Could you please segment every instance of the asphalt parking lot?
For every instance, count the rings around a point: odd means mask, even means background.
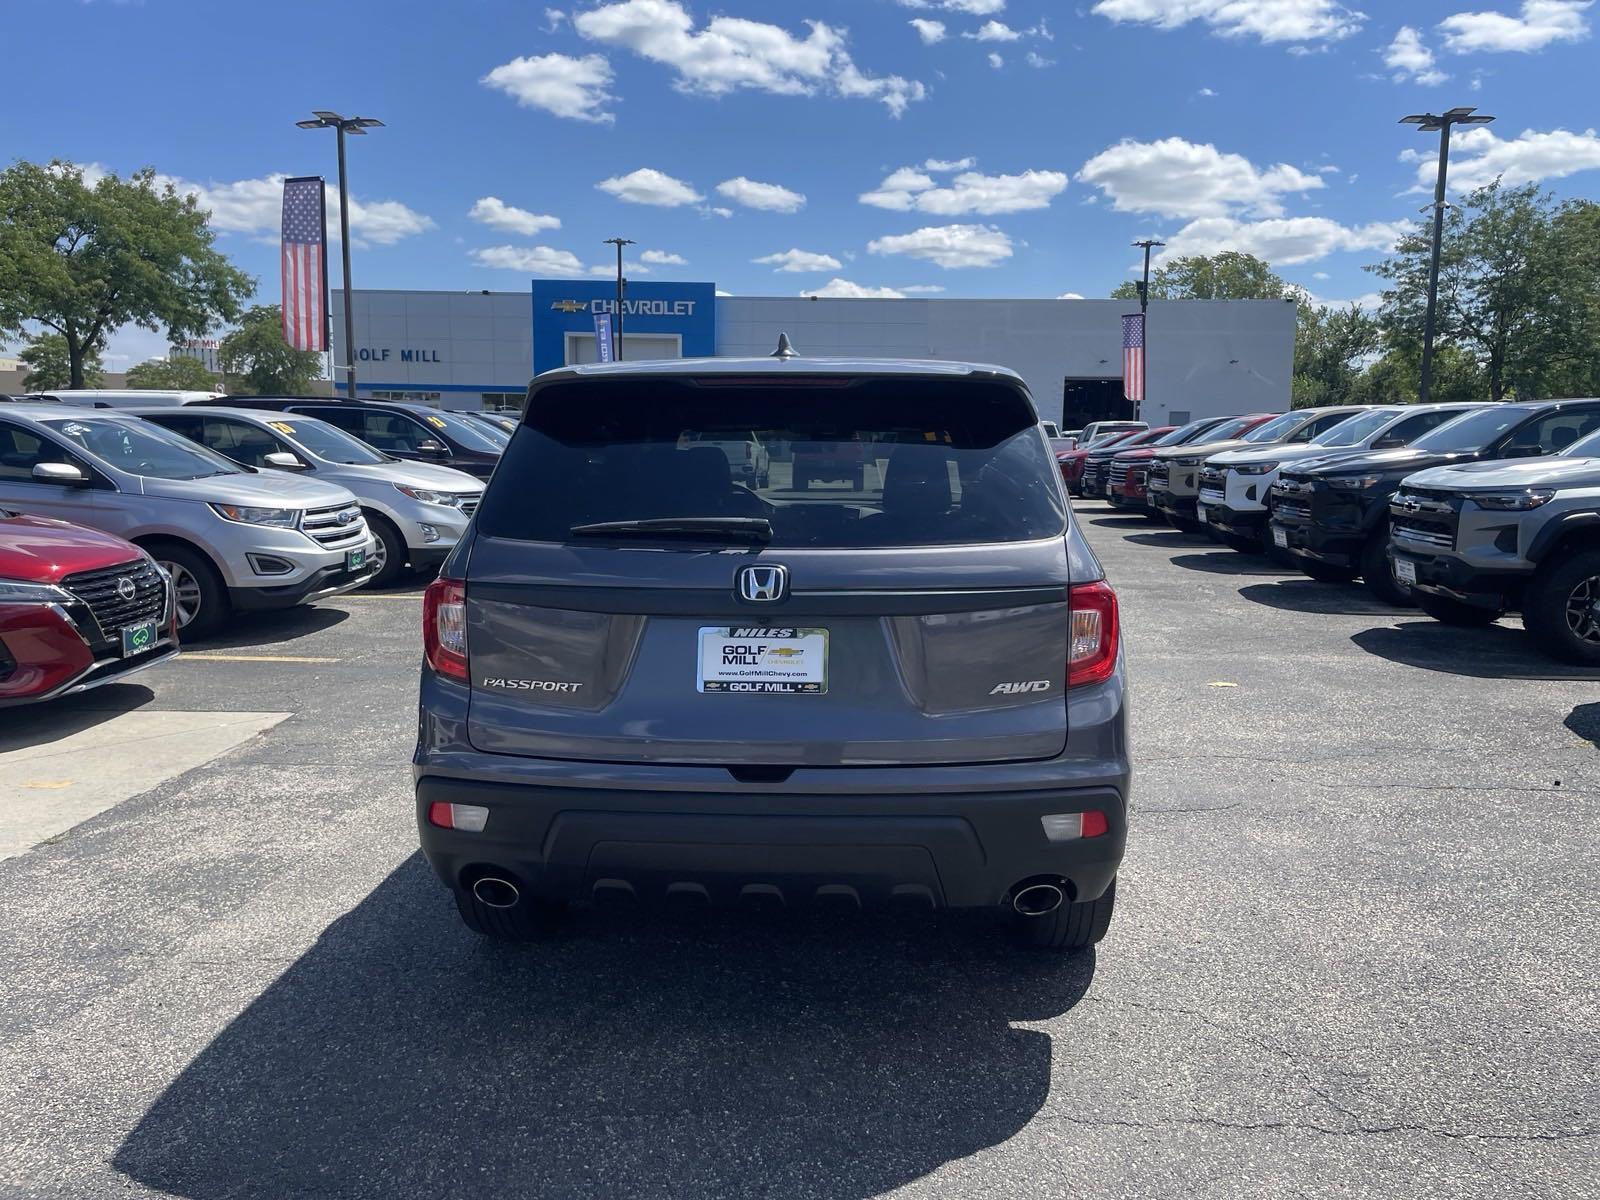
[[[1080,514],[1121,595],[1134,682],[1138,809],[1111,935],[1096,953],[1068,960],[1019,954],[982,919],[579,917],[558,941],[508,950],[469,936],[417,852],[409,786],[420,590],[362,595],[262,619],[138,679],[41,710],[5,714],[0,739],[20,788],[72,790],[73,757],[51,747],[115,738],[135,765],[144,754],[128,714],[208,724],[185,714],[257,713],[228,750],[0,862],[0,1113],[0,1194],[22,1196],[952,1196],[1595,1196],[1600,1173],[1600,907],[1594,834],[1600,791],[1600,673],[1562,669],[1535,654],[1512,621],[1484,630],[1454,630],[1127,516],[1088,503]]]

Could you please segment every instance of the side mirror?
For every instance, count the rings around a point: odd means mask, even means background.
[[[448,458],[448,449],[440,442],[433,439],[426,439],[418,444],[416,449],[419,454],[428,458]]]
[[[287,452],[270,452],[263,457],[263,465],[274,469],[290,471],[304,471],[309,470],[309,466],[293,453]]]
[[[41,463],[34,466],[31,473],[33,479],[38,482],[63,486],[76,487],[86,486],[89,481],[84,472],[77,466],[64,463]]]
[[[1398,435],[1392,434],[1378,439],[1372,444],[1372,448],[1376,450],[1404,447],[1407,443],[1404,438]]]
[[[1538,445],[1520,445],[1506,448],[1503,457],[1509,459],[1540,457],[1543,453]]]

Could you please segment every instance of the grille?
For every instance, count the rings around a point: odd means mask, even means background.
[[[142,558],[134,562],[68,576],[62,586],[88,607],[107,639],[114,638],[122,627],[147,620],[163,618],[167,605],[167,585],[160,572],[150,560]],[[124,580],[132,581],[133,594],[127,597],[119,593],[119,584]]]
[[[1273,510],[1276,515],[1293,517],[1306,520],[1311,518],[1311,508],[1309,502],[1298,498],[1292,499],[1280,496],[1273,505]]]
[[[1199,491],[1199,499],[1201,503],[1219,505],[1225,503],[1225,493],[1223,489],[1216,487],[1202,486]]]
[[[1129,464],[1123,463],[1113,463],[1109,471],[1109,483],[1114,488],[1122,487],[1125,483],[1130,469]]]
[[[470,517],[474,514],[479,504],[481,494],[477,493],[463,495],[460,500],[459,507],[463,514]]]
[[[1449,529],[1404,518],[1395,518],[1392,522],[1393,535],[1416,542],[1447,549],[1454,549],[1454,533]]]
[[[1168,487],[1170,469],[1166,463],[1157,463],[1150,468],[1148,479],[1149,486],[1155,490],[1164,490]]]
[[[358,506],[350,505],[327,508],[307,510],[302,522],[302,531],[324,548],[343,550],[364,544],[367,539],[367,526]],[[348,518],[341,524],[341,516],[346,514]]]

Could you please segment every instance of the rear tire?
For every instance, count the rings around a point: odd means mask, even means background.
[[[1549,656],[1558,660],[1584,666],[1600,666],[1600,615],[1594,608],[1600,601],[1600,548],[1577,553],[1558,561],[1547,561],[1528,586],[1523,607],[1524,626],[1538,647]]]
[[[1395,606],[1414,607],[1417,601],[1410,588],[1400,583],[1394,574],[1392,562],[1387,553],[1389,538],[1388,525],[1384,523],[1370,535],[1363,548],[1360,560],[1361,575],[1368,591],[1379,601]]]
[[[1468,628],[1484,627],[1496,621],[1501,614],[1497,611],[1478,608],[1449,598],[1418,592],[1415,596],[1417,604],[1425,614],[1433,619],[1452,626]]]
[[[369,578],[366,587],[381,588],[394,584],[406,570],[408,548],[397,528],[385,517],[375,512],[367,511],[363,514],[377,543],[374,555],[380,562],[379,569]]]
[[[180,640],[201,640],[215,633],[230,614],[231,608],[228,590],[219,573],[203,553],[190,547],[175,543],[165,543],[149,548],[151,555],[172,577],[178,605]]]
[[[1079,903],[1063,904],[1051,913],[1034,917],[1017,917],[1020,934],[1025,943],[1039,948],[1069,953],[1083,950],[1101,941],[1108,931],[1114,910],[1116,883],[1114,878],[1103,895],[1096,900]]]
[[[1351,583],[1356,577],[1356,572],[1349,568],[1336,566],[1315,560],[1300,558],[1296,564],[1301,571],[1313,580],[1328,583]]]

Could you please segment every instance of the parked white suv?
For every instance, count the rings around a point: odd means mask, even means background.
[[[483,480],[446,466],[395,459],[333,425],[314,417],[252,409],[140,407],[127,411],[199,443],[247,467],[304,473],[348,489],[357,497],[375,541],[373,586],[386,586],[399,578],[408,564],[418,571],[437,568],[462,535],[484,491]]]
[[[373,540],[355,497],[344,487],[282,473],[253,471],[139,418],[103,410],[66,409],[53,405],[17,405],[0,410],[0,507],[67,520],[121,536],[145,549],[173,578],[180,627],[192,638],[214,631],[231,611],[282,608],[346,592],[365,583],[373,573]]]

